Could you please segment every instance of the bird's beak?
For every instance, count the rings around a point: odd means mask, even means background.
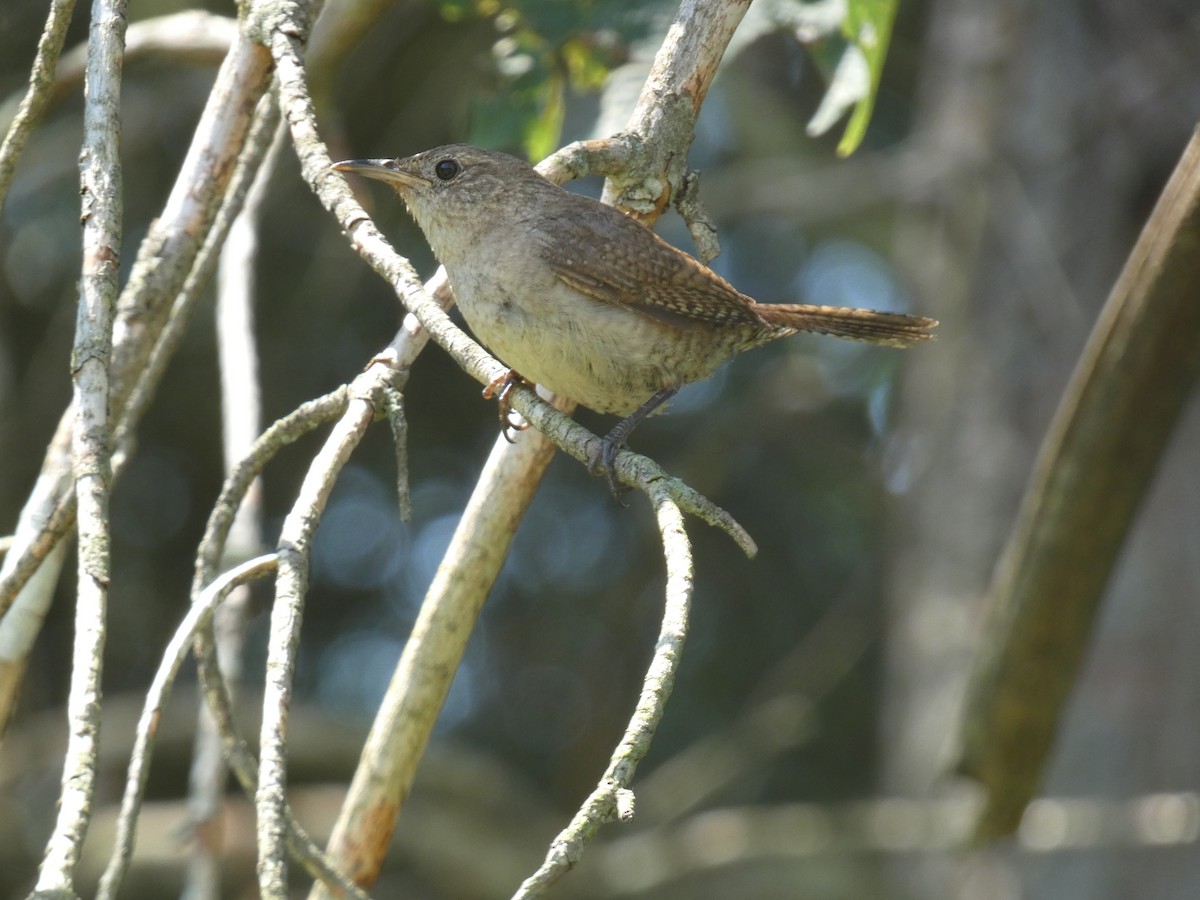
[[[396,188],[426,186],[429,182],[419,175],[397,168],[397,160],[379,159],[363,159],[361,160],[350,160],[334,163],[332,169],[359,175],[385,182]]]

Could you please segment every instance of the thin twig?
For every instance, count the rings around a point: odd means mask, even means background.
[[[393,445],[396,471],[397,506],[402,522],[410,522],[412,512],[408,457],[408,427],[403,394],[399,389],[390,388],[386,391],[384,413],[390,427]]]
[[[630,451],[624,451],[617,456],[616,473],[620,482],[648,493],[655,484],[666,490],[684,511],[727,533],[749,558],[757,554],[757,547],[752,537],[730,514],[681,480],[668,475],[653,459]],[[587,465],[592,457],[591,448],[599,441],[598,437],[576,422],[544,402],[527,388],[518,385],[513,392],[513,408],[520,412],[528,421],[566,453]]]
[[[217,562],[224,554],[225,542],[245,494],[269,462],[282,449],[312,430],[343,415],[347,407],[349,390],[344,386],[323,397],[310,401],[271,425],[230,472],[214,507],[198,550],[192,597],[198,597],[215,576]],[[245,740],[237,731],[230,697],[217,664],[211,632],[201,626],[194,641],[201,686],[217,729],[223,741],[226,761],[246,793],[253,797],[257,789],[258,765]],[[367,897],[350,880],[336,870],[285,808],[288,850],[315,879],[330,884],[338,894],[360,898]]]
[[[262,897],[286,896],[286,730],[300,626],[307,589],[311,542],[336,478],[378,413],[382,411],[384,391],[390,380],[390,366],[376,362],[351,385],[349,405],[311,465],[291,509],[282,526],[279,542],[280,563],[268,642],[260,742],[260,773],[256,796],[259,887]]]
[[[349,388],[344,385],[327,394],[305,403],[289,414],[275,421],[254,443],[228,474],[211,512],[198,548],[192,592],[194,598],[215,578],[219,560],[224,556],[226,539],[245,495],[266,466],[281,450],[316,428],[335,420],[344,414],[349,400]]]
[[[160,716],[183,658],[197,635],[210,625],[213,611],[232,590],[276,569],[278,554],[272,553],[248,561],[215,579],[194,597],[193,604],[168,646],[150,689],[139,724],[117,827],[117,837],[113,852],[101,883],[100,896],[112,898],[118,891],[132,853],[136,824],[151,760]],[[288,812],[288,848],[312,876],[328,883],[343,895],[365,900],[367,896],[330,865],[306,833],[294,821]],[[244,781],[247,791],[252,794],[257,777],[257,765],[242,741],[238,746],[228,748],[231,765]],[[325,411],[308,408],[304,421],[318,424]],[[274,435],[277,444],[281,430]]]
[[[2,208],[12,181],[17,161],[30,135],[46,109],[54,87],[56,66],[63,47],[74,7],[74,0],[52,0],[46,22],[40,37],[34,62],[31,68],[29,87],[8,130],[0,147],[0,210]]]
[[[114,849],[100,883],[98,897],[102,900],[111,900],[119,889],[132,855],[136,823],[143,797],[158,730],[157,725],[179,669],[189,652],[196,633],[209,624],[216,609],[234,589],[274,572],[277,566],[277,554],[271,553],[251,559],[228,571],[210,584],[194,601],[168,644],[149,688],[137,727],[118,820]]]
[[[664,488],[652,487],[651,493],[662,538],[667,571],[666,595],[662,622],[653,657],[647,671],[635,711],[598,785],[566,827],[553,841],[543,865],[522,884],[514,896],[514,900],[540,897],[578,862],[585,846],[603,824],[618,819],[627,821],[633,814],[633,795],[629,788],[639,763],[648,751],[673,687],[687,632],[693,581],[692,556],[680,509]]]
[[[274,138],[256,174],[242,210],[221,247],[216,314],[217,345],[221,377],[223,454],[227,471],[249,450],[260,431],[261,397],[254,323],[254,291],[259,216],[286,132],[276,126]],[[189,821],[194,835],[186,876],[188,900],[219,897],[222,846],[219,818],[227,775],[222,740],[206,704],[201,699],[189,784]],[[216,638],[218,664],[232,692],[239,686],[249,586],[241,586],[219,607],[211,621],[211,632]],[[235,517],[222,565],[229,566],[260,552],[262,524],[261,486],[255,481]]]

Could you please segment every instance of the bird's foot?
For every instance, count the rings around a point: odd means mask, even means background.
[[[506,373],[490,382],[482,391],[482,395],[485,400],[497,399],[501,433],[509,443],[515,443],[509,431],[519,432],[529,428],[529,423],[523,420],[513,421],[512,392],[517,385],[522,384],[533,387],[531,383],[514,370],[509,369]]]
[[[623,507],[628,506],[621,497],[632,489],[618,482],[615,475],[615,463],[618,453],[626,447],[626,430],[619,425],[598,441],[600,443],[592,445],[589,455],[588,472],[594,476],[603,474],[607,482],[610,493],[619,505]]]
[[[653,412],[674,395],[678,390],[678,386],[669,386],[661,389],[637,408],[634,412],[619,422],[600,442],[590,453],[589,470],[591,474],[597,475],[602,465],[611,494],[621,506],[626,506],[620,495],[627,492],[632,488],[617,483],[615,475],[615,463],[618,453],[627,447],[626,442],[629,436],[640,421]]]

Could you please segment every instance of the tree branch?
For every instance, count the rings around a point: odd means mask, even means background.
[[[251,449],[261,429],[261,391],[254,323],[255,280],[261,210],[287,132],[279,126],[256,174],[242,210],[230,227],[228,238],[221,246],[216,313],[217,346],[221,377],[223,455],[227,472]],[[201,701],[189,783],[190,826],[195,835],[188,865],[186,893],[191,900],[219,897],[222,847],[219,823],[228,770],[224,760],[222,740],[208,707]],[[245,585],[235,588],[226,602],[219,606],[204,632],[216,639],[218,663],[226,681],[235,691],[241,680],[244,636],[250,591]],[[263,516],[261,484],[253,482],[233,521],[222,564],[236,564],[261,552]]]
[[[193,602],[165,650],[158,669],[150,685],[138,724],[117,825],[117,833],[113,851],[100,883],[98,898],[110,900],[116,896],[132,855],[136,823],[144,795],[155,740],[158,734],[158,721],[181,665],[191,649],[196,633],[209,625],[216,610],[234,590],[276,571],[278,559],[277,554],[273,553],[251,559],[228,571],[211,583]]]
[[[119,436],[134,425],[142,407],[131,394],[162,368],[169,355],[155,348],[174,349],[159,340],[171,314],[172,302],[188,284],[198,291],[208,270],[199,265],[205,236],[211,238],[214,220],[223,209],[233,216],[241,197],[224,205],[230,182],[256,119],[255,110],[269,83],[269,57],[241,34],[217,75],[217,80],[167,204],[142,243],[129,280],[118,301],[114,327],[109,399],[113,417],[119,417],[129,404],[131,412],[118,427]],[[71,491],[69,450],[74,411],[66,411],[46,455],[42,471],[21,512],[13,547],[0,568],[0,614],[9,611],[0,621],[0,728],[5,724],[20,683],[20,674],[49,604],[54,582],[53,562],[62,552],[52,554],[74,522],[75,498]],[[35,572],[42,573],[35,583],[29,581]]]
[[[89,34],[81,173],[83,251],[81,286],[72,363],[74,419],[72,460],[76,489],[79,540],[78,577],[71,682],[68,698],[69,733],[57,819],[40,870],[35,895],[73,892],[76,865],[91,817],[100,723],[101,676],[106,629],[106,608],[111,571],[108,511],[112,470],[111,421],[109,403],[113,313],[117,297],[122,223],[122,186],[120,156],[120,86],[125,27],[124,0],[94,0]]]
[[[585,845],[605,823],[618,819],[626,822],[633,817],[633,793],[629,790],[638,764],[648,751],[673,687],[687,633],[693,582],[692,554],[679,508],[664,489],[655,489],[652,494],[661,535],[667,571],[666,601],[658,640],[634,713],[598,785],[563,831],[555,838],[541,867],[523,883],[514,895],[514,900],[521,900],[541,896],[579,861]]]
[[[978,825],[978,836],[987,838],[1011,833],[1035,791],[1111,571],[1184,404],[1200,376],[1200,305],[1196,301],[1196,286],[1200,281],[1200,130],[1192,138],[1107,300],[1046,435],[1010,539],[992,580],[990,615],[972,679],[960,734],[963,749],[958,769],[983,783],[988,800]]]
[[[376,362],[351,385],[348,406],[309,468],[293,507],[284,521],[278,544],[279,563],[275,600],[271,614],[260,739],[260,772],[256,801],[259,856],[258,871],[262,897],[286,897],[286,863],[288,820],[286,809],[286,730],[300,626],[307,592],[311,542],[338,474],[378,413],[382,412],[384,389],[392,374],[389,366]]]
[[[0,208],[2,208],[15,171],[16,164],[28,138],[39,121],[48,105],[54,89],[56,66],[63,47],[74,6],[74,0],[52,0],[46,22],[40,37],[34,62],[31,68],[29,87],[7,129],[4,140],[0,147]]]

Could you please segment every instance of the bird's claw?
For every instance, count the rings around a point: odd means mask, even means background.
[[[515,442],[509,431],[519,432],[525,430],[530,426],[525,420],[514,421],[512,417],[514,412],[512,408],[512,391],[519,384],[529,385],[528,381],[515,371],[510,369],[503,375],[490,382],[482,391],[482,395],[485,400],[497,399],[501,433],[510,444]]]
[[[616,480],[615,465],[617,455],[625,446],[624,440],[621,436],[610,433],[599,440],[599,445],[592,445],[588,467],[589,473],[594,476],[603,474],[607,482],[611,494],[616,502],[623,507],[628,506],[621,497],[632,489],[628,486],[620,483]]]
[[[603,466],[610,491],[616,501],[622,506],[626,505],[621,498],[621,494],[631,489],[617,483],[615,476],[615,464],[618,453],[625,448],[629,435],[640,421],[660,406],[677,392],[679,387],[668,385],[657,392],[621,421],[600,441],[600,445],[592,452],[589,467],[591,474],[598,474],[598,469]]]

